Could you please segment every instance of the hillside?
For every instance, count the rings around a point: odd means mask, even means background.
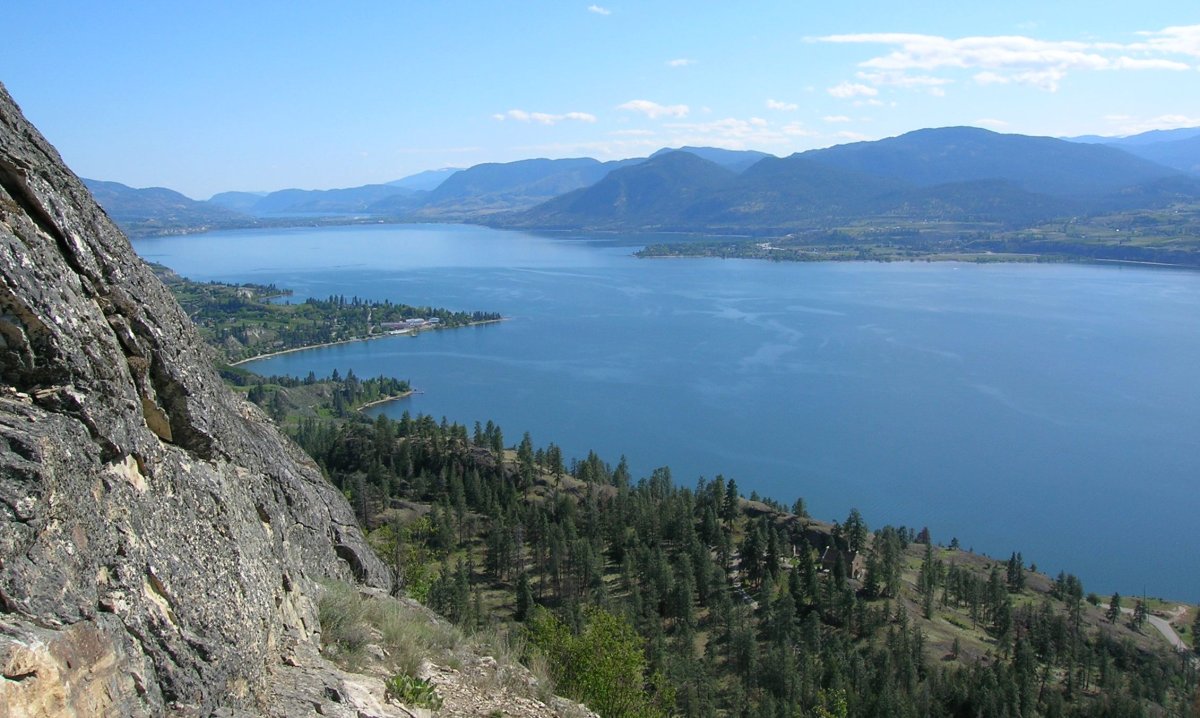
[[[251,219],[241,211],[191,199],[175,191],[164,188],[151,188],[137,189],[115,182],[84,179],[84,184],[113,220],[131,233],[142,234],[164,233],[181,228],[188,228],[195,232],[243,225]]]
[[[1069,142],[1052,138],[1002,134],[970,126],[919,130],[879,141],[853,143],[807,152],[802,155],[824,165],[904,181],[921,187],[981,180],[1006,180],[1027,191],[1059,197],[1078,198],[1099,197],[1133,186],[1175,174],[1172,170],[1110,147]]]
[[[419,208],[413,209],[409,217],[417,219],[461,219],[484,216],[497,212],[525,209],[573,190],[590,185],[629,161],[603,162],[590,158],[572,159],[534,159],[505,163],[488,163],[474,166],[451,175],[426,197]],[[395,207],[391,202],[381,202],[373,208],[380,212],[394,211]]]
[[[650,227],[662,229],[688,224],[690,215],[700,210],[695,204],[732,181],[736,173],[689,152],[678,151],[658,155],[644,162],[614,170],[594,185],[565,194],[549,201],[524,215],[507,221],[516,226],[527,224],[544,228],[565,228]]]

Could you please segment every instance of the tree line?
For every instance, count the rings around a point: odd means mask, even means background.
[[[666,467],[635,480],[623,458],[613,465],[594,454],[568,462],[555,444],[537,448],[527,433],[511,448],[496,424],[466,426],[408,415],[336,422],[311,417],[298,422],[291,433],[349,499],[372,541],[402,577],[404,590],[466,628],[500,623],[525,632],[531,650],[550,656],[561,691],[601,708],[601,715],[892,716],[1084,716],[1189,715],[1197,681],[1193,662],[1146,649],[1127,628],[1089,620],[1082,582],[1063,573],[1043,593],[1027,587],[1033,571],[1015,551],[1007,561],[987,561],[934,543],[927,530],[887,526],[872,531],[856,509],[833,527],[809,519],[801,499],[786,513],[778,502],[747,501],[734,481],[719,476],[680,487]],[[614,656],[610,663],[588,663],[599,654]]]

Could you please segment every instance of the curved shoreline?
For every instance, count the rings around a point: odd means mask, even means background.
[[[449,327],[428,327],[421,329],[408,329],[362,337],[357,337],[322,343],[289,348],[254,356],[229,363],[230,367],[239,366],[252,362],[291,353],[340,345],[363,341],[368,341],[398,336],[414,336],[423,331],[435,330],[456,329],[502,322],[506,320],[505,316],[498,319],[491,319],[471,322],[464,325]]]
[[[361,412],[364,410],[371,407],[382,404],[407,398],[418,392],[410,389],[410,390],[402,393],[381,398],[364,404],[359,407],[355,410]]]

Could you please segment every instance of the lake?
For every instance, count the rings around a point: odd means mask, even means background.
[[[413,225],[246,231],[136,240],[136,251],[195,280],[273,283],[296,290],[296,299],[335,294],[457,309],[498,311],[510,319],[500,324],[359,342],[275,357],[250,366],[262,374],[355,373],[408,378],[421,393],[380,409],[390,415],[424,412],[468,425],[495,419],[512,445],[528,430],[538,446],[554,441],[571,457],[593,449],[613,465],[624,454],[638,476],[667,464],[682,485],[721,473],[740,487],[786,503],[803,496],[815,518],[841,520],[856,506],[870,525],[928,526],[937,542],[952,540],[1004,559],[1017,550],[1044,572],[1076,572],[1088,590],[1200,600],[1200,552],[1195,545],[1200,461],[1200,273],[1162,269],[1060,264],[792,263],[705,259],[638,260],[629,254],[644,238],[552,237],[463,226]]]

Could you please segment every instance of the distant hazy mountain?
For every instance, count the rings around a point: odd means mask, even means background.
[[[1143,158],[1194,175],[1200,175],[1200,134],[1187,138],[1146,144],[1127,146],[1121,146],[1124,150]]]
[[[737,177],[733,171],[689,152],[674,151],[656,154],[648,160],[613,170],[597,183],[551,199],[523,217],[513,219],[515,224],[529,223],[543,228],[625,226],[667,228],[691,221],[688,216],[696,211],[695,203],[711,196],[713,192],[728,186]]]
[[[413,190],[381,184],[339,189],[315,190],[286,189],[270,193],[254,206],[254,214],[265,215],[312,214],[337,214],[366,213],[370,205],[383,199],[399,195],[411,195]]]
[[[534,159],[505,163],[480,164],[453,174],[427,196],[414,216],[425,218],[461,218],[527,208],[576,189],[593,184],[613,170],[630,163],[641,162],[641,159],[603,162],[590,158],[569,159]]]
[[[361,216],[413,221],[484,221],[504,227],[769,233],[834,226],[858,219],[972,222],[1008,227],[1097,212],[1168,207],[1174,203],[1200,201],[1200,179],[1180,172],[1200,170],[1200,130],[1178,130],[1119,139],[1121,146],[997,133],[968,126],[921,130],[878,141],[847,144],[781,158],[759,152],[697,147],[659,150],[650,157],[606,162],[590,158],[525,160],[423,172],[386,184],[327,190],[288,189],[270,193],[224,192],[203,203],[165,189],[136,190],[114,183],[92,182],[94,192],[113,217],[133,232],[167,231],[183,227],[250,226],[258,220],[276,224],[295,218]]]
[[[978,222],[1014,226],[1100,209],[1158,206],[1184,198],[1200,198],[1200,183],[1190,183],[1173,170],[1110,147],[1047,138],[1007,135],[971,128],[946,128],[919,131],[881,141],[857,143],[801,153],[786,158],[764,157],[738,175],[683,152],[656,155],[644,163],[616,171],[598,183],[517,214],[498,217],[494,222],[506,226],[559,228],[652,229],[733,232],[767,232],[816,227],[861,218]]]
[[[235,211],[252,214],[255,205],[267,196],[268,192],[253,192],[229,191],[216,194],[207,200],[210,204],[224,207]]]
[[[1028,191],[1066,197],[1090,197],[1115,192],[1123,188],[1174,174],[1173,170],[1110,147],[1070,142],[1053,138],[1003,134],[968,126],[920,130],[878,141],[848,144],[807,152],[805,156],[826,165],[905,181],[920,186],[994,179],[1007,180]]]
[[[462,169],[460,168],[443,168],[435,170],[426,170],[385,184],[406,189],[421,191],[431,191],[440,185],[448,178]]]
[[[209,201],[213,204],[260,217],[272,217],[357,214],[370,213],[369,206],[386,198],[401,196],[410,197],[419,193],[412,189],[389,185],[366,185],[358,187],[324,190],[285,189],[264,194],[243,192],[227,192],[214,195]]]
[[[1125,148],[1136,146],[1168,142],[1200,137],[1200,127],[1163,130],[1153,130],[1137,134],[1125,136],[1107,136],[1091,135],[1063,138],[1069,141],[1096,144],[1107,144]]]
[[[110,217],[129,233],[136,235],[183,229],[217,228],[242,225],[250,218],[245,215],[225,207],[191,199],[180,193],[166,188],[133,188],[117,182],[83,179],[85,184]]]
[[[677,151],[687,152],[736,172],[741,172],[765,157],[771,157],[768,153],[751,150],[731,150],[720,148],[684,146],[676,149],[668,148],[661,149],[652,154],[651,158],[664,154]]]
[[[1067,138],[1072,141],[1104,144],[1121,149],[1129,153],[1174,169],[1196,175],[1200,175],[1200,127],[1166,130],[1155,130],[1125,137],[1106,137],[1093,135],[1071,138]]]

